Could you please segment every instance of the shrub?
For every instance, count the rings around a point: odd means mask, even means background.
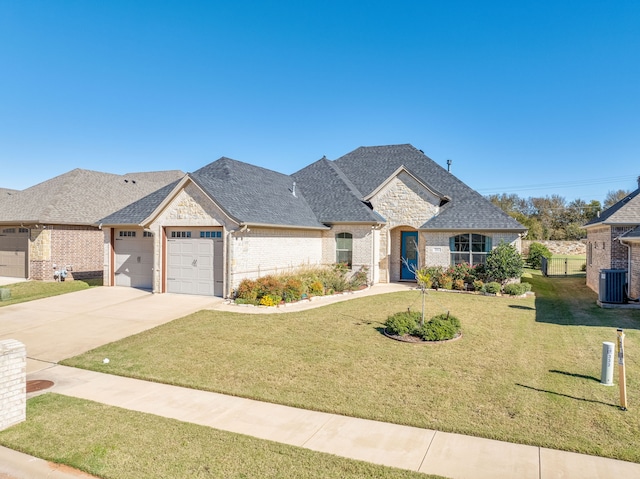
[[[552,254],[548,248],[544,245],[540,243],[532,242],[529,248],[528,262],[531,267],[535,269],[541,269],[542,265],[542,258],[544,257],[548,259],[552,257]]]
[[[438,341],[451,339],[458,335],[461,327],[460,322],[456,317],[450,316],[448,313],[435,316],[425,323],[423,327],[419,329],[418,333],[423,340],[428,341]]]
[[[428,288],[432,287],[437,289],[442,287],[440,282],[442,277],[444,273],[444,268],[437,266],[431,266],[433,267],[428,267],[421,270],[424,274],[429,276],[431,284]]]
[[[475,280],[473,283],[473,287],[475,291],[481,292],[484,291],[484,282],[481,280]]]
[[[263,306],[275,306],[281,303],[281,297],[276,295],[268,294],[263,296],[260,300],[259,304]]]
[[[398,312],[388,317],[384,324],[386,332],[389,334],[401,336],[408,334],[414,334],[418,327],[419,322],[421,319],[421,312],[412,312],[408,311],[406,312]]]
[[[454,281],[461,280],[465,283],[472,283],[476,278],[476,273],[475,269],[467,263],[461,263],[456,265],[455,265],[448,270]]]
[[[433,285],[432,277],[427,268],[423,268],[416,271],[416,278],[421,288],[430,289]]]
[[[267,295],[277,296],[278,298],[282,298],[284,289],[284,285],[281,279],[275,276],[271,275],[267,275],[256,279],[257,286],[258,290],[258,298],[260,299]]]
[[[498,294],[501,290],[501,284],[497,282],[490,282],[486,284],[485,283],[484,288],[485,292],[493,294]]]
[[[515,247],[511,244],[503,242],[487,254],[485,265],[485,273],[487,277],[493,281],[497,281],[503,283],[507,280],[513,278],[520,278],[524,267],[524,262],[521,256]]]
[[[465,290],[465,282],[461,279],[454,279],[453,282],[452,286],[454,290]]]
[[[515,296],[519,296],[524,294],[531,289],[531,285],[528,283],[512,283],[505,286],[504,289],[505,294]]]
[[[305,291],[304,285],[301,280],[295,277],[291,277],[286,280],[282,296],[285,302],[289,302],[296,301],[300,300]]]
[[[446,274],[442,274],[438,280],[439,286],[440,287],[444,289],[452,289],[453,285],[453,279],[450,275]]]
[[[353,274],[349,282],[351,288],[356,289],[367,285],[369,281],[368,274],[368,267],[362,266],[358,271]]]
[[[323,295],[324,293],[324,287],[321,281],[317,280],[315,280],[309,285],[308,290],[309,294],[312,295]]]
[[[255,302],[258,297],[258,289],[256,281],[249,279],[243,279],[240,283],[236,291],[235,297],[238,299],[244,300],[247,303]]]

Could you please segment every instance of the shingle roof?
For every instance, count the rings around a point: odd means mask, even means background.
[[[177,179],[185,174],[179,171],[157,172],[137,174],[119,175],[75,168],[71,171],[26,189],[0,200],[0,223],[13,223],[17,222],[30,223],[91,225],[97,223],[99,219],[108,215],[166,185],[168,178]]]
[[[622,238],[630,240],[639,241],[640,241],[640,225],[632,230],[627,232],[621,236]]]
[[[19,190],[10,189],[6,188],[0,188],[0,200],[7,197],[19,192]]]
[[[323,158],[292,175],[296,182],[299,189],[308,202],[319,221],[324,223],[347,222],[359,222],[376,223],[387,221],[360,200],[361,194],[338,167],[333,162]]]
[[[208,193],[226,213],[241,223],[307,227],[325,227],[318,220],[302,194],[297,191],[293,195],[293,177],[277,172],[224,157],[192,173],[190,177]]]
[[[428,157],[423,152],[408,144],[370,147],[361,147],[336,160],[335,163],[345,175],[352,182],[363,197],[367,196],[400,167],[403,166],[434,191],[449,197],[450,201],[440,208],[439,214],[422,225],[422,229],[512,230],[525,231],[525,227]]]
[[[604,211],[597,217],[586,223],[585,227],[594,226],[599,224],[614,225],[625,225],[640,224],[640,187]]]

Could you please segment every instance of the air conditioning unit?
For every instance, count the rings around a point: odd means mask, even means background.
[[[627,271],[623,269],[600,269],[599,290],[599,301],[603,303],[624,303],[625,295],[626,276]]]

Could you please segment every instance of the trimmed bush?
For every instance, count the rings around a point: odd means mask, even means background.
[[[532,242],[529,248],[528,262],[531,267],[535,269],[541,269],[542,265],[542,258],[544,257],[548,259],[552,257],[552,254],[548,248],[544,245],[540,243]]]
[[[243,279],[240,283],[237,289],[235,294],[236,298],[245,301],[241,304],[249,304],[257,301],[259,292],[258,287],[256,281],[249,279]]]
[[[519,296],[524,294],[531,289],[531,285],[528,283],[514,283],[504,286],[504,293],[510,295],[515,296]]]
[[[446,274],[442,274],[439,279],[439,287],[445,289],[451,290],[453,287],[453,279],[450,275]]]
[[[501,284],[497,282],[490,282],[486,284],[485,283],[484,288],[485,292],[493,294],[498,294],[501,290]]]
[[[460,321],[455,317],[448,314],[436,315],[423,325],[417,332],[424,341],[439,341],[452,339],[459,334],[461,328]]]
[[[405,312],[398,312],[388,317],[384,324],[387,334],[402,336],[409,334],[411,335],[415,333],[418,327],[419,322],[421,319],[421,312],[412,312],[409,311]]]
[[[465,284],[464,280],[460,279],[454,279],[453,282],[452,286],[454,290],[465,290]]]
[[[302,297],[305,291],[304,285],[301,280],[295,277],[291,277],[286,280],[282,297],[285,302],[299,301]]]
[[[477,280],[473,281],[473,286],[474,290],[480,292],[484,291],[484,286],[485,288],[484,282],[481,280]]]
[[[523,272],[524,264],[522,257],[514,245],[503,242],[487,254],[485,265],[485,276],[491,280],[503,283],[509,279],[514,278],[520,278]]]

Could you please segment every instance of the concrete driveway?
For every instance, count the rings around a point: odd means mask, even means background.
[[[167,294],[154,294],[133,288],[119,287],[98,287],[48,298],[8,306],[0,308],[0,340],[14,339],[26,344],[28,358],[27,374],[50,367],[52,363],[80,354],[101,345],[118,340],[203,309],[212,308],[224,301],[220,298],[202,296]]]

